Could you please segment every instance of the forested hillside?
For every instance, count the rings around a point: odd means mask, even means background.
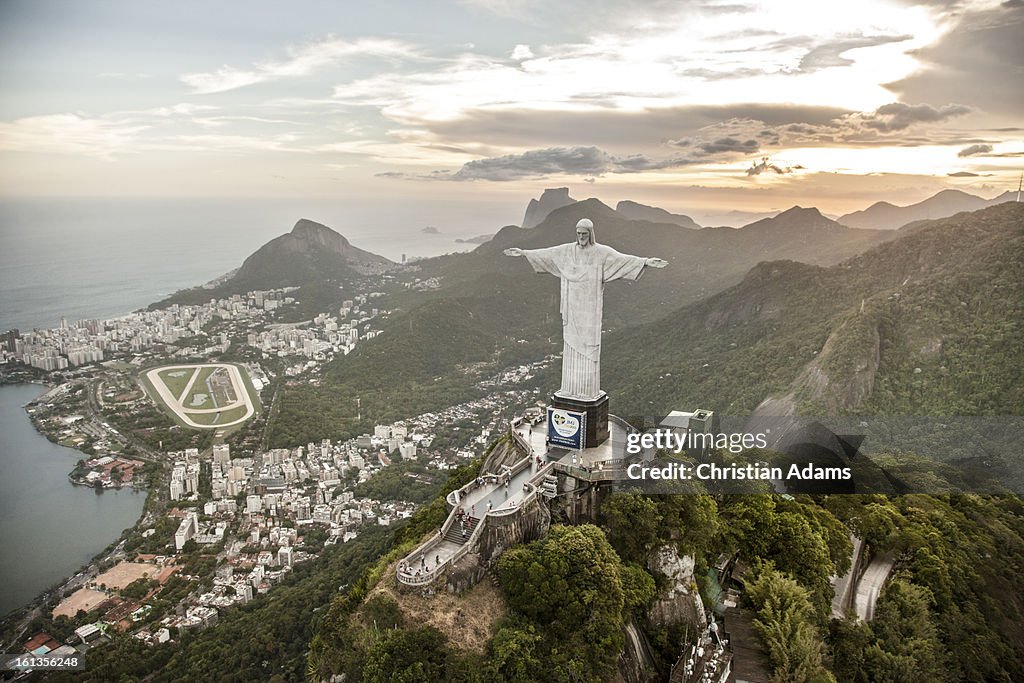
[[[942,495],[778,497],[772,494],[714,495],[697,491],[675,496],[614,495],[602,508],[594,527],[553,528],[548,539],[508,551],[498,565],[497,575],[508,610],[484,653],[467,651],[438,631],[404,621],[401,601],[385,605],[398,629],[378,636],[360,626],[360,603],[341,598],[322,625],[310,660],[320,677],[344,672],[350,681],[415,680],[422,676],[469,681],[610,680],[617,670],[608,653],[622,650],[622,629],[634,619],[656,650],[658,673],[664,677],[686,634],[657,626],[648,613],[662,580],[651,568],[650,552],[666,543],[694,556],[700,577],[719,553],[737,551],[752,566],[746,599],[755,616],[754,627],[779,681],[1013,681],[1024,677],[1024,573],[1024,506],[1017,496]],[[605,349],[606,386],[619,406],[641,415],[672,407],[709,407],[729,411],[752,410],[768,396],[788,397],[794,411],[1017,415],[1024,409],[1019,372],[1024,216],[1020,206],[1003,206],[935,222],[829,269],[784,261],[757,265],[740,285],[657,322],[611,335]],[[892,553],[898,562],[870,623],[829,619],[830,577],[849,568],[851,531],[865,540],[870,553]]]
[[[357,395],[369,419],[385,421],[440,408],[475,396],[473,387],[480,378],[514,364],[536,360],[561,350],[558,280],[554,277],[535,274],[524,260],[506,257],[500,252],[507,247],[541,248],[575,240],[575,223],[585,216],[595,221],[598,241],[627,253],[663,257],[671,263],[667,269],[645,274],[638,282],[610,282],[605,292],[604,329],[623,329],[642,322],[660,319],[681,307],[738,282],[760,260],[783,257],[818,264],[832,264],[894,236],[893,232],[848,229],[822,216],[816,209],[795,208],[741,229],[680,230],[678,225],[628,220],[594,198],[556,210],[540,225],[529,230],[508,226],[471,254],[450,255],[418,262],[415,278],[436,278],[440,288],[426,292],[410,290],[393,294],[388,304],[395,310],[381,336],[333,363],[320,385],[290,387],[283,393],[279,416],[272,424],[272,444],[284,446],[307,442],[311,438],[338,438],[367,428],[354,422],[351,408]]]

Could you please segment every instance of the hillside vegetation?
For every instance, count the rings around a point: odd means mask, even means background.
[[[660,319],[685,305],[734,284],[758,261],[784,256],[817,264],[833,264],[895,235],[891,232],[848,229],[822,216],[817,210],[796,208],[741,229],[681,230],[678,225],[629,220],[592,198],[555,210],[536,228],[525,230],[511,225],[470,254],[449,255],[419,262],[417,278],[438,278],[441,288],[430,292],[409,291],[394,295],[388,304],[394,311],[381,336],[333,363],[321,385],[289,387],[283,394],[279,418],[273,422],[272,444],[283,446],[305,443],[311,436],[338,438],[365,428],[354,424],[351,407],[359,396],[367,416],[378,421],[392,420],[474,398],[474,385],[482,377],[514,364],[536,360],[561,349],[558,279],[535,274],[525,260],[506,257],[500,252],[507,247],[541,248],[575,240],[575,223],[585,216],[595,221],[598,241],[624,252],[663,257],[671,263],[667,269],[645,274],[638,282],[611,282],[605,291],[604,329],[623,329],[642,322]]]

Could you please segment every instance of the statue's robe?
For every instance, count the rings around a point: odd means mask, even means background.
[[[647,259],[643,257],[622,254],[604,244],[593,244],[583,247],[575,242],[548,248],[522,251],[536,272],[552,274],[560,278],[561,286],[560,308],[563,330],[563,358],[561,387],[557,393],[561,397],[590,401],[600,398],[600,357],[604,283],[618,279],[637,280],[642,273]]]

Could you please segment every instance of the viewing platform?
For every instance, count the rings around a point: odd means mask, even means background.
[[[500,467],[498,472],[485,472],[468,484],[448,494],[446,502],[450,512],[442,528],[400,562],[397,569],[397,579],[400,584],[413,587],[430,585],[478,545],[485,530],[516,516],[533,503],[559,495],[554,483],[556,473],[587,483],[608,482],[624,478],[626,463],[626,437],[634,429],[620,418],[609,416],[610,437],[598,447],[575,451],[548,446],[546,422],[542,421],[536,424],[523,420],[514,421],[509,433],[517,451],[524,455],[512,465]]]

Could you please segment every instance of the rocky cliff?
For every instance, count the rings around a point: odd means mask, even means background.
[[[522,228],[531,228],[540,224],[552,211],[577,202],[570,197],[568,188],[564,187],[545,190],[539,200],[531,199],[526,210],[522,224]]]

